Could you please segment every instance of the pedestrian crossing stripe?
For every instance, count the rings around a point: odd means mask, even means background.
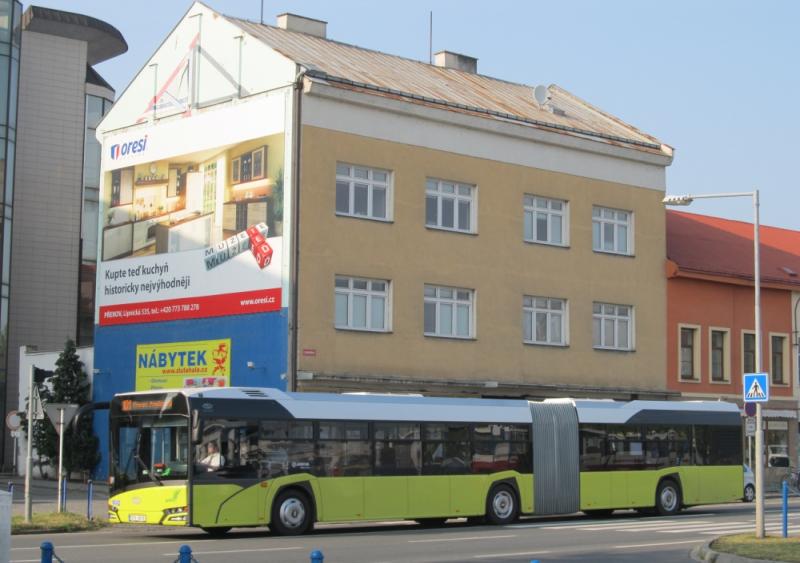
[[[747,393],[747,399],[765,399],[766,395],[759,384],[757,379],[754,379],[751,386]]]

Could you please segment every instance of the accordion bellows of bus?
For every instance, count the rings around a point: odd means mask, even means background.
[[[289,393],[270,388],[212,388],[119,394],[110,405],[111,457],[109,515],[110,522],[200,527],[212,534],[222,534],[234,527],[268,526],[275,534],[303,534],[317,522],[349,522],[408,519],[428,526],[455,517],[505,524],[522,515],[568,514],[580,511],[602,517],[619,508],[670,515],[688,506],[741,500],[743,486],[741,413],[736,405],[724,402],[632,401],[553,399],[542,401],[450,398],[375,394]]]

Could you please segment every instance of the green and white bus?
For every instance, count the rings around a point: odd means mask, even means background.
[[[591,515],[606,515],[619,508],[670,515],[687,506],[741,500],[743,487],[741,417],[737,405],[721,402],[678,402],[551,399],[543,401],[447,398],[366,394],[289,393],[267,388],[215,388],[118,394],[110,406],[111,452],[109,515],[110,522],[200,527],[212,534],[223,534],[233,527],[269,526],[274,533],[291,535],[307,532],[315,522],[349,522],[406,519],[432,524],[463,517],[504,525],[522,514],[552,515],[583,511]]]

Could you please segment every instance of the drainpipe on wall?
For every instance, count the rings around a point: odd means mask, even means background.
[[[299,263],[300,217],[299,209],[300,197],[301,142],[302,99],[303,85],[306,69],[298,65],[298,70],[294,83],[294,98],[292,106],[292,124],[293,144],[291,158],[292,173],[291,204],[292,216],[290,238],[290,244],[292,260],[290,286],[291,292],[288,323],[289,333],[289,347],[287,361],[287,391],[296,391],[297,381],[298,340],[297,332]]]

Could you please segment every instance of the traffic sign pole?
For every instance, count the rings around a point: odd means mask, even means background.
[[[754,220],[754,296],[755,338],[756,342],[755,351],[755,362],[756,372],[762,372],[762,339],[760,271],[760,243],[759,192],[756,188],[753,194]],[[761,401],[756,404],[756,453],[755,476],[756,510],[756,527],[755,534],[757,539],[763,539],[765,535],[764,512],[763,467],[763,427]],[[769,393],[769,380],[766,384],[766,392]]]
[[[63,468],[63,453],[64,431],[64,410],[62,407],[59,411],[58,431],[59,437],[59,453],[58,476],[58,511],[59,513],[63,512],[62,492]]]

